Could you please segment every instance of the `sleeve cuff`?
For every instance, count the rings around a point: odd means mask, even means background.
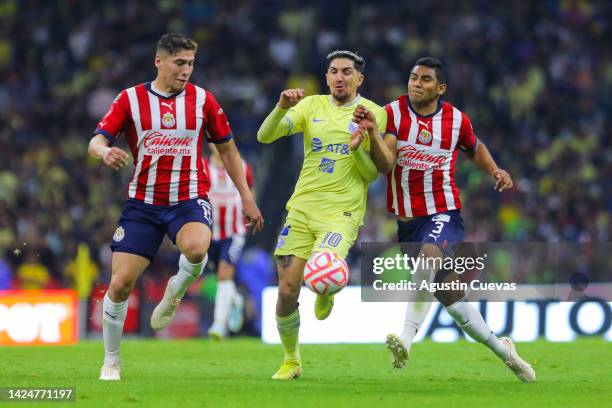
[[[233,137],[233,135],[234,134],[230,133],[229,134],[221,138],[217,139],[209,139],[208,141],[215,144],[220,144],[229,142]]]
[[[96,128],[95,132],[94,130],[94,135],[96,134],[100,134],[107,138],[111,143],[111,144],[115,142],[115,136],[113,135],[109,132],[105,130],[98,128]]]

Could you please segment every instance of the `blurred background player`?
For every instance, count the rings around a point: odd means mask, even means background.
[[[221,339],[227,336],[229,331],[236,333],[240,331],[243,321],[244,298],[238,291],[234,282],[235,266],[241,255],[244,247],[246,230],[244,217],[242,211],[242,200],[240,194],[225,169],[219,153],[214,144],[210,144],[210,158],[203,161],[211,182],[209,196],[212,208],[213,226],[211,245],[208,252],[208,263],[215,266],[217,277],[217,288],[214,311],[214,321],[208,332],[209,336],[216,339]],[[243,158],[242,163],[248,186],[255,198],[253,171],[251,167]]]
[[[302,284],[305,264],[312,254],[322,250],[332,251],[344,258],[357,237],[365,212],[368,183],[377,178],[377,170],[369,155],[369,142],[351,118],[357,104],[363,104],[376,114],[381,133],[384,129],[386,115],[382,108],[358,94],[358,90],[364,79],[365,61],[355,53],[348,51],[334,51],[327,56],[328,68],[325,76],[331,95],[317,95],[305,97],[303,89],[287,89],[281,93],[278,103],[262,124],[258,132],[258,140],[263,143],[270,143],[281,137],[304,132],[304,162],[293,194],[287,204],[288,215],[280,234],[275,252],[279,278],[279,287],[276,311],[278,330],[285,353],[284,362],[274,375],[273,379],[291,379],[299,377],[302,371],[298,343],[300,320],[297,302]],[[315,315],[320,320],[327,318],[333,306],[333,295],[325,297],[318,295],[315,304]]]
[[[355,113],[355,121],[368,130],[372,144],[372,157],[379,169],[388,174],[387,201],[388,211],[397,215],[397,241],[423,243],[420,254],[430,258],[438,258],[452,255],[464,238],[464,229],[459,192],[455,180],[457,150],[461,150],[476,166],[491,176],[495,182],[494,189],[500,192],[512,188],[513,182],[508,172],[498,167],[485,144],[476,137],[469,117],[449,103],[440,100],[447,88],[445,68],[439,59],[431,58],[420,58],[410,72],[407,94],[385,106],[387,113],[387,124],[384,142],[372,137],[378,132],[374,116],[364,107],[358,107]],[[519,357],[510,338],[497,338],[475,307],[465,301],[465,293],[461,291],[437,291],[434,295],[462,329],[474,339],[490,348],[523,382],[535,381],[535,373],[529,364]],[[412,341],[430,309],[431,302],[408,301],[402,336],[388,335],[386,343],[393,355],[395,368],[403,368],[409,356]],[[453,271],[421,270],[417,269],[413,275],[429,279],[435,274],[436,281],[457,281],[460,277]]]
[[[128,187],[128,198],[123,209],[112,243],[112,278],[103,303],[103,336],[105,356],[100,376],[100,380],[120,380],[120,342],[127,309],[127,300],[138,278],[153,259],[165,234],[177,245],[181,253],[178,273],[169,279],[162,301],[154,310],[151,317],[151,327],[157,331],[169,324],[188,286],[202,273],[211,237],[211,210],[207,195],[210,183],[201,159],[201,147],[205,130],[209,141],[218,144],[222,161],[241,194],[245,215],[256,231],[262,228],[263,220],[248,187],[239,153],[233,140],[227,117],[211,93],[188,82],[193,70],[197,48],[196,42],[179,33],[167,33],[157,43],[155,61],[157,76],[153,82],[140,84],[122,91],[113,102],[109,110],[99,123],[89,144],[89,153],[117,171],[128,163],[128,153],[112,145],[123,132],[132,153],[135,169]]]

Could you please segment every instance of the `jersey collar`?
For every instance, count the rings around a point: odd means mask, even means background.
[[[185,92],[184,90],[180,92],[172,94],[168,94],[168,95],[161,94],[157,91],[153,89],[152,82],[148,82],[144,84],[145,88],[150,92],[160,98],[167,99],[171,99],[176,97]]]
[[[332,96],[330,95],[328,95],[328,99],[331,104],[335,107],[341,108],[344,107],[350,107],[355,105],[359,102],[361,98],[360,94],[356,94],[358,95],[352,100],[342,105],[337,105],[334,101]]]
[[[433,113],[426,115],[422,115],[415,110],[410,101],[408,95],[406,95],[407,104],[410,110],[416,115],[423,118],[427,118],[432,117],[438,113],[442,108],[442,103],[443,103],[442,99],[438,99],[438,105],[436,109]]]

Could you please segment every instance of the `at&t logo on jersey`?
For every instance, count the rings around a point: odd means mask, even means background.
[[[324,158],[322,158],[322,160],[319,166],[319,171],[326,173],[333,173],[334,171],[335,164],[335,160]]]
[[[315,152],[321,151],[323,146],[321,139],[317,138],[313,138],[311,142],[312,151]]]

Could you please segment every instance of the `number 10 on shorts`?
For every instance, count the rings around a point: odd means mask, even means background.
[[[327,232],[323,239],[322,240],[319,246],[320,248],[329,247],[335,248],[338,246],[342,239],[342,235],[339,233],[331,232]]]

